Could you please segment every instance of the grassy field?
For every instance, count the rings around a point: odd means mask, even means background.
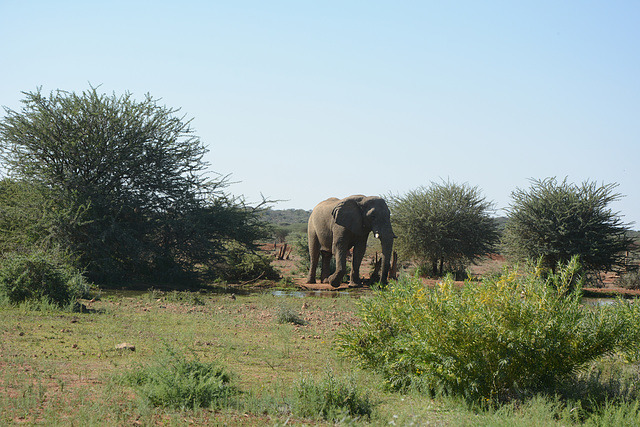
[[[132,296],[105,296],[95,301],[84,301],[86,312],[74,313],[51,310],[35,310],[20,307],[0,309],[0,425],[285,425],[331,425],[336,423],[362,425],[481,425],[514,426],[569,425],[580,421],[573,409],[551,398],[539,398],[526,403],[489,410],[474,409],[453,398],[433,398],[412,393],[403,394],[386,391],[375,374],[357,369],[347,360],[342,359],[333,346],[335,335],[345,324],[359,322],[355,314],[359,298],[367,298],[367,291],[344,293],[324,293],[327,297],[300,297],[300,293],[282,292],[277,296],[268,291],[245,295],[185,293],[162,293],[154,291]],[[167,347],[189,359],[220,363],[232,373],[232,383],[240,392],[218,408],[176,409],[153,407],[135,389],[121,380],[126,374],[155,363],[163,363],[161,356]],[[349,385],[369,402],[372,410],[369,417],[354,418],[342,415],[326,420],[317,415],[299,416],[300,383],[325,384],[328,377]],[[637,409],[622,408],[623,413],[637,413]],[[122,343],[128,343],[130,348],[116,349]],[[607,414],[611,419],[619,421],[615,414]],[[592,425],[608,425],[605,421]]]

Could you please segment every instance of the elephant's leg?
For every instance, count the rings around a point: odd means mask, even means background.
[[[362,242],[356,242],[353,249],[352,264],[350,286],[361,286],[362,284],[359,271],[361,263],[365,254],[366,248],[366,239]]]
[[[328,277],[328,282],[333,287],[338,287],[341,285],[343,277],[346,272],[346,258],[348,250],[348,247],[343,239],[338,239],[334,241],[333,248],[333,253],[335,254],[336,264],[336,271],[332,275]]]
[[[325,283],[330,273],[330,266],[332,255],[330,252],[326,251],[322,251],[321,253],[322,255],[321,274],[320,278],[322,283]]]
[[[310,266],[307,281],[308,284],[316,283],[316,272],[318,264],[320,253],[320,243],[316,237],[311,235],[309,237],[309,244]]]

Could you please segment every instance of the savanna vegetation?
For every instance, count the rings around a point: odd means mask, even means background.
[[[255,255],[256,242],[270,235],[267,224],[260,216],[263,206],[251,207],[225,191],[228,184],[226,177],[210,176],[203,157],[207,150],[190,125],[190,121],[173,109],[161,105],[148,94],[143,101],[137,101],[129,94],[107,96],[93,88],[80,94],[58,91],[46,96],[40,90],[25,94],[21,111],[6,110],[6,115],[0,123],[0,159],[6,176],[0,185],[1,228],[0,241],[3,257],[39,250],[68,254],[62,261],[84,272],[90,280],[103,284],[137,281],[155,281],[170,280],[173,284],[201,278],[228,278],[235,275],[275,277],[274,272],[266,272],[269,262],[257,263],[262,271],[238,271],[239,267],[248,268],[255,264],[254,259],[243,263],[242,254]]]
[[[428,269],[432,275],[443,275],[444,271],[464,271],[466,266],[495,251],[495,245],[499,238],[496,221],[491,217],[492,204],[485,199],[477,187],[448,181],[440,183],[433,182],[429,187],[423,187],[410,191],[404,195],[388,196],[394,230],[397,236],[396,245],[402,258],[414,260],[419,266]]]
[[[307,224],[311,212],[306,210],[298,209],[276,210],[268,208],[263,211],[262,214],[263,218],[272,226],[275,239],[279,242],[286,242],[289,235],[296,236],[302,234],[306,234]]]
[[[293,287],[290,275],[306,276],[304,224],[310,212],[301,210],[273,211],[266,201],[255,207],[227,193],[228,179],[210,174],[203,158],[206,149],[186,119],[149,96],[139,103],[130,94],[106,96],[93,89],[79,94],[57,91],[45,96],[39,91],[26,93],[22,111],[8,110],[0,125],[0,283],[0,424],[87,425],[277,425],[293,424],[412,425],[612,425],[640,425],[639,365],[640,307],[634,300],[612,300],[605,304],[587,304],[581,295],[585,281],[604,269],[626,268],[630,288],[634,280],[626,253],[634,253],[629,227],[608,205],[619,198],[612,185],[558,183],[554,178],[532,182],[531,190],[515,190],[504,229],[478,188],[446,181],[388,198],[400,257],[414,262],[386,287],[314,294],[315,299]],[[518,261],[490,274],[456,282],[453,275],[503,247]],[[292,244],[303,268],[282,273],[258,247],[275,241]],[[116,284],[118,288],[162,287],[132,294],[104,290]],[[440,277],[436,285],[427,285],[420,274]],[[260,278],[263,286],[248,289]],[[202,291],[181,291],[190,285]]]
[[[135,295],[109,294],[87,301],[82,313],[60,311],[55,305],[1,302],[0,331],[0,424],[89,425],[219,425],[347,424],[358,425],[565,425],[634,425],[640,422],[638,387],[639,374],[637,345],[639,306],[622,301],[615,304],[585,306],[576,292],[563,296],[575,265],[542,279],[534,264],[525,274],[511,270],[458,288],[449,278],[436,288],[425,287],[417,277],[405,277],[385,289],[331,294],[332,298],[301,298],[295,293],[255,292],[243,295],[151,291]]]
[[[379,371],[391,389],[418,389],[430,395],[456,395],[473,402],[495,404],[541,393],[561,396],[563,387],[575,380],[576,375],[592,362],[605,356],[618,355],[635,361],[640,335],[640,307],[626,302],[586,308],[581,300],[579,266],[576,256],[556,274],[545,275],[541,263],[528,265],[522,268],[506,269],[500,274],[458,288],[450,276],[433,288],[427,288],[418,280],[406,278],[362,301],[360,313],[361,324],[345,328],[340,334],[340,347],[346,355],[358,361],[363,368]]]
[[[540,258],[544,265],[553,270],[558,264],[566,263],[574,256],[579,256],[582,264],[588,272],[596,274],[605,271],[623,271],[628,268],[627,253],[632,246],[631,231],[629,224],[624,223],[618,213],[612,211],[610,205],[621,198],[620,194],[614,192],[616,184],[605,184],[599,185],[594,182],[584,182],[580,185],[571,184],[565,179],[559,183],[554,177],[541,180],[532,180],[530,189],[516,189],[513,193],[504,235],[505,246],[509,254],[520,260]]]

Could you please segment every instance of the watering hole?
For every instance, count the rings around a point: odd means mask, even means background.
[[[349,297],[360,296],[360,294],[353,291],[336,291],[316,290],[318,291],[306,290],[293,291],[285,290],[275,290],[270,292],[272,295],[278,297],[291,297],[304,298],[311,297],[324,298],[328,298]]]
[[[263,290],[240,289],[233,287],[217,287],[199,291],[202,295],[246,295],[269,294],[275,297],[310,298],[335,298],[346,297],[359,298],[368,292],[362,289],[332,290]],[[105,289],[98,292],[101,297],[124,298],[134,298],[156,292],[158,297],[178,291],[138,290]],[[618,300],[613,297],[583,297],[582,301],[585,305],[596,306],[615,304]],[[183,291],[186,292],[199,292],[197,291]]]
[[[158,297],[176,292],[196,292],[205,295],[250,295],[269,294],[275,297],[312,298],[328,298],[351,297],[359,297],[363,294],[363,290],[342,290],[338,291],[316,290],[247,290],[230,287],[221,287],[198,291],[170,291],[148,290],[105,289],[100,290],[98,294],[102,297],[123,298],[132,298],[141,297],[148,294],[157,293]]]

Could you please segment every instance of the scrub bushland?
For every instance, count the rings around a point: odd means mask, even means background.
[[[60,307],[67,307],[76,303],[76,299],[85,297],[89,295],[90,286],[80,271],[72,267],[53,251],[48,252],[36,251],[32,253],[9,253],[0,258],[0,297],[6,298],[9,303],[17,304],[27,301],[36,303],[43,302],[48,302]]]
[[[417,388],[426,392],[460,396],[469,401],[498,403],[527,397],[537,393],[555,394],[564,383],[573,379],[595,360],[622,352],[631,355],[640,336],[640,306],[623,301],[599,306],[585,306],[581,301],[580,281],[576,276],[581,267],[575,257],[555,274],[546,274],[539,264],[530,264],[522,269],[506,269],[500,274],[458,287],[450,277],[432,288],[425,287],[419,279],[406,277],[385,289],[375,291],[373,297],[360,300],[360,325],[345,328],[339,335],[339,348],[345,356],[357,360],[362,367],[382,374],[388,386],[394,389]]]
[[[637,385],[640,381],[640,371],[631,354],[617,353],[586,363],[585,370],[560,384],[558,394],[538,393],[513,401],[488,405],[476,405],[455,394],[432,395],[424,392],[429,384],[424,380],[440,373],[424,374],[428,365],[419,359],[423,353],[406,351],[397,343],[402,334],[399,320],[387,323],[394,331],[387,345],[403,350],[404,360],[388,358],[389,372],[404,372],[412,384],[399,393],[389,388],[387,372],[357,369],[358,357],[340,355],[335,349],[344,345],[343,330],[372,331],[368,323],[379,324],[377,320],[356,315],[359,305],[375,304],[385,294],[390,303],[399,303],[398,292],[424,301],[430,290],[410,292],[404,279],[383,294],[362,289],[305,298],[283,293],[245,293],[235,289],[235,295],[179,292],[112,293],[81,301],[87,308],[80,313],[64,312],[54,305],[40,305],[37,311],[26,303],[13,304],[0,300],[0,425],[24,424],[67,425],[339,425],[472,425],[551,426],[582,424],[604,426],[637,425],[640,421]],[[492,281],[497,289],[525,279],[509,279],[509,273],[501,283],[497,275]],[[488,287],[482,297],[492,304],[499,305],[499,294],[492,297]],[[540,343],[551,346],[552,326]],[[293,314],[302,324],[280,317],[285,312]],[[411,363],[420,368],[391,371]],[[450,300],[464,291],[449,289]],[[621,304],[631,317],[635,316],[634,308]],[[443,308],[453,309],[452,301],[442,301]],[[464,355],[473,363],[471,348]],[[502,328],[504,337],[514,333]],[[388,310],[398,314],[399,305]],[[441,334],[454,337],[454,330]],[[450,373],[456,368],[451,357]],[[487,345],[480,338],[476,346]],[[464,343],[461,337],[452,346]],[[539,295],[532,292],[525,300]]]

